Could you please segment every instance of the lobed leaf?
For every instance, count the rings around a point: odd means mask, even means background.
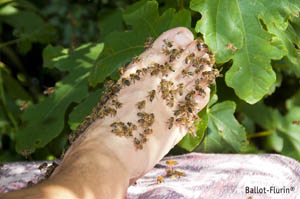
[[[264,95],[267,94],[271,86],[276,80],[275,74],[271,66],[271,60],[281,59],[285,55],[292,59],[296,56],[290,46],[283,36],[274,35],[274,31],[268,29],[272,26],[278,31],[285,31],[289,26],[288,20],[299,12],[300,8],[300,2],[292,0],[280,1],[282,0],[254,0],[251,4],[246,0],[228,2],[213,0],[191,0],[190,8],[201,13],[203,17],[197,22],[196,31],[203,33],[205,41],[216,54],[216,59],[217,63],[222,63],[232,59],[234,64],[226,73],[225,79],[228,86],[232,87],[240,98],[251,104],[261,100]]]
[[[218,103],[211,107],[208,112],[208,130],[207,135],[202,143],[197,149],[197,151],[212,152],[239,152],[243,151],[247,144],[246,133],[244,127],[238,123],[234,116],[236,106],[234,102],[230,101],[223,101],[225,102]]]
[[[60,134],[64,127],[64,121],[65,113],[70,104],[74,102],[78,103],[88,96],[88,80],[87,80],[89,72],[95,61],[103,48],[103,44],[85,44],[72,52],[52,59],[55,59],[54,66],[63,71],[69,71],[69,74],[61,81],[55,84],[55,91],[53,95],[48,97],[43,101],[35,105],[29,106],[24,113],[23,120],[24,124],[22,129],[17,133],[16,142],[16,148],[17,152],[25,154],[32,153],[38,148],[43,147]],[[46,51],[50,49],[47,47]],[[59,52],[55,53],[59,55]]]

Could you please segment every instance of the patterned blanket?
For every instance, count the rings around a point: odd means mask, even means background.
[[[282,156],[273,154],[251,155],[221,154],[207,154],[192,153],[184,155],[166,157],[162,160],[149,172],[137,181],[136,185],[128,187],[127,199],[220,199],[300,199],[300,164],[295,160]],[[6,164],[0,169],[0,193],[23,188],[32,183],[37,183],[44,174],[46,169],[39,169],[42,162],[18,162]],[[51,162],[46,163],[51,164]]]

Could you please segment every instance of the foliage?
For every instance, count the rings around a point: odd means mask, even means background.
[[[254,0],[250,5],[249,0],[229,1],[203,0],[184,0],[172,1],[168,0],[116,1],[109,2],[96,0],[91,3],[80,1],[72,5],[69,1],[53,1],[48,6],[41,3],[30,3],[24,0],[0,0],[0,12],[1,36],[0,51],[4,53],[4,58],[0,65],[0,93],[1,97],[0,122],[1,149],[0,158],[6,161],[19,158],[14,151],[27,156],[31,153],[34,159],[57,156],[58,152],[54,152],[52,148],[57,148],[61,153],[68,133],[79,125],[99,100],[105,79],[118,79],[117,69],[143,51],[143,42],[149,37],[157,38],[162,32],[174,27],[183,26],[188,28],[205,41],[215,54],[217,67],[222,68],[224,78],[220,78],[212,89],[210,103],[199,114],[201,119],[194,124],[198,127],[196,139],[188,134],[178,145],[188,151],[245,153],[276,152],[300,160],[300,141],[299,137],[300,127],[300,91],[299,87],[300,67],[300,2],[296,0]],[[23,68],[15,61],[14,57],[30,56],[30,53],[43,58],[43,68],[39,69],[50,76],[55,83],[49,96],[44,97],[39,85],[32,89],[32,75],[28,73],[28,68]],[[37,44],[44,48],[42,54],[35,49]],[[18,51],[11,47],[16,46]]]

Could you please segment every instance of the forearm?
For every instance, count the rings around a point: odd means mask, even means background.
[[[44,199],[99,199],[108,198],[121,199],[125,198],[126,193],[129,181],[126,170],[107,151],[96,155],[91,152],[83,151],[78,151],[77,154],[66,160],[56,174],[52,177],[44,182],[27,189],[10,192],[4,195],[0,195],[0,199]],[[85,155],[80,154],[85,152]]]

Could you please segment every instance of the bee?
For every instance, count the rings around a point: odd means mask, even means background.
[[[171,129],[173,126],[174,121],[174,117],[171,117],[169,118],[167,124],[168,122],[168,129]]]
[[[206,51],[208,49],[208,45],[204,43],[203,42],[202,46]]]
[[[143,71],[139,69],[137,69],[136,72],[136,73],[139,77],[142,73],[143,75]]]
[[[300,125],[300,120],[295,120],[291,123],[295,125]]]
[[[181,177],[185,176],[185,174],[183,172],[179,171],[175,171],[174,173],[176,177],[180,178]]]
[[[137,130],[137,126],[134,124],[130,122],[127,122],[128,127],[133,130]]]
[[[143,149],[143,146],[140,140],[136,138],[134,138],[134,144],[137,150],[139,150]]]
[[[53,162],[52,165],[47,168],[45,175],[46,178],[50,177],[50,176],[58,165],[57,163]]]
[[[114,109],[109,107],[106,107],[104,111],[105,113],[105,115],[110,115],[112,117],[116,115],[117,113],[118,112]]]
[[[236,48],[233,44],[230,43],[226,45],[227,48],[232,51],[236,51],[237,50],[237,46]]]
[[[144,130],[144,134],[148,135],[153,133],[153,130],[150,128],[148,128]]]
[[[168,165],[177,165],[178,163],[174,160],[167,160],[166,163]]]
[[[105,82],[104,85],[105,89],[109,89],[114,85],[114,81],[113,80],[109,80]]]
[[[191,91],[185,96],[185,100],[190,101],[192,97],[194,97],[196,93],[195,91]]]
[[[167,47],[163,47],[162,49],[162,53],[166,55],[170,55],[170,53],[171,53]]]
[[[178,119],[177,117],[175,121],[178,123],[182,123],[186,121],[186,118],[182,117],[179,117]]]
[[[19,110],[20,108],[20,111],[24,111],[28,106],[28,101],[24,101],[20,106]]]
[[[105,117],[106,115],[105,109],[104,111],[103,109],[97,112],[97,117],[100,118],[100,119]]]
[[[189,64],[190,61],[195,57],[195,53],[192,53],[188,55],[185,59],[185,64]]]
[[[197,46],[196,44],[198,51],[201,51],[201,41],[199,40],[197,40]]]
[[[40,170],[44,169],[49,165],[46,163],[47,162],[43,163],[37,168]]]
[[[162,176],[158,176],[156,182],[156,184],[159,184],[164,182],[164,178]]]
[[[51,96],[55,91],[55,87],[48,87],[44,92],[43,90],[43,94],[47,96]]]
[[[139,119],[138,122],[141,126],[145,126],[146,122],[145,119]]]
[[[149,115],[146,114],[148,113],[143,112],[139,112],[138,111],[137,116],[144,118]]]
[[[139,56],[136,56],[132,59],[132,63],[137,63],[141,61],[141,58]]]
[[[177,116],[181,114],[182,112],[182,110],[175,110],[174,113],[175,116]]]
[[[147,122],[150,127],[154,122],[155,118],[154,113],[151,113],[148,117],[148,121]]]
[[[168,48],[171,48],[173,46],[172,42],[168,41],[167,39],[163,39],[163,41]]]
[[[188,71],[185,69],[183,69],[181,73],[182,73],[183,77],[189,76],[193,76],[195,74],[193,72],[189,71]]]
[[[183,95],[184,85],[185,84],[181,83],[177,85],[177,89],[176,90],[179,94],[181,97]]]
[[[130,80],[134,82],[135,84],[135,80],[140,80],[140,77],[136,74],[130,74]]]
[[[110,131],[118,136],[124,136],[125,133],[123,129],[117,128],[115,128]]]
[[[171,107],[175,106],[174,105],[174,97],[172,95],[168,101],[167,105]]]
[[[123,78],[121,79],[122,85],[126,86],[130,86],[130,80],[126,78]]]
[[[144,109],[146,104],[146,101],[144,100],[141,101],[136,104],[136,105],[139,110]]]
[[[116,108],[117,109],[122,107],[122,103],[117,100],[113,99],[112,102],[112,106],[113,104]]]
[[[154,38],[152,37],[148,37],[144,43],[144,49],[148,49],[148,48],[152,47],[153,41],[154,43]]]
[[[114,84],[111,88],[111,90],[113,94],[118,93],[121,89],[121,85],[117,83],[118,84]]]
[[[152,102],[156,94],[156,92],[157,91],[153,90],[147,93],[150,94],[146,97],[149,97],[150,102]]]
[[[196,68],[195,73],[197,74],[201,72],[203,70],[204,66],[202,63],[200,66]]]
[[[179,55],[180,54],[178,50],[176,49],[172,49],[169,57],[169,62],[171,62],[175,60]]]
[[[139,134],[141,138],[140,142],[141,140],[141,143],[145,143],[149,140],[148,139],[144,134],[139,133]]]
[[[127,69],[123,66],[121,66],[121,68],[120,66],[118,70],[120,74],[122,76],[126,70]]]

